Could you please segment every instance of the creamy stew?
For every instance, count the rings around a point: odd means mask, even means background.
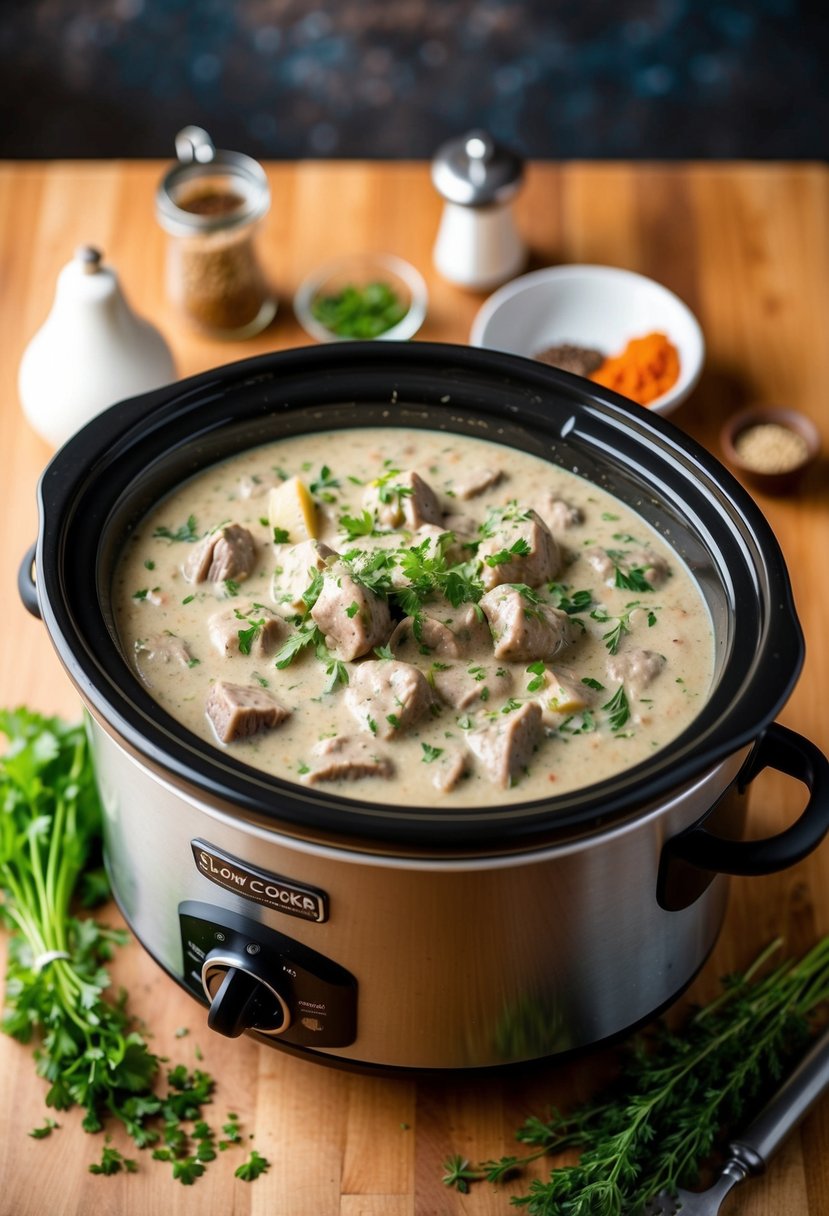
[[[471,806],[545,798],[596,782],[643,760],[677,736],[699,712],[708,694],[713,668],[712,628],[702,596],[682,561],[641,517],[595,485],[530,455],[480,439],[426,431],[367,428],[289,438],[245,452],[202,472],[157,505],[131,537],[117,567],[113,600],[123,649],[151,696],[185,727],[246,763],[288,780],[388,804]]]

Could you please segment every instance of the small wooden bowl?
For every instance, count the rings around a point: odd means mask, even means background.
[[[733,415],[722,427],[720,439],[722,449],[726,459],[745,479],[758,489],[768,494],[779,495],[788,493],[795,489],[807,469],[815,462],[820,450],[820,434],[811,419],[796,410],[784,407],[754,407]],[[740,454],[737,447],[740,436],[753,427],[771,424],[783,427],[801,437],[805,444],[805,454],[797,464],[780,471],[765,471],[750,464]]]

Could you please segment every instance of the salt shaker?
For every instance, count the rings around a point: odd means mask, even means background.
[[[515,226],[511,203],[523,179],[523,161],[513,152],[496,142],[485,130],[473,130],[462,136],[448,141],[437,150],[432,163],[432,182],[445,201],[433,255],[435,266],[444,278],[465,287],[478,290],[493,288],[517,274],[526,262],[526,249]]]
[[[190,125],[176,135],[177,163],[164,175],[156,194],[156,212],[159,223],[168,234],[166,280],[168,296],[186,319],[215,338],[243,339],[259,333],[272,321],[277,303],[259,264],[255,248],[256,229],[270,208],[270,191],[266,175],[258,161],[238,152],[217,150],[206,131]]]
[[[58,276],[54,301],[48,317],[27,345],[19,368],[18,387],[23,411],[33,429],[52,446],[59,446],[100,411],[123,399],[144,393],[175,380],[176,373],[173,359],[164,337],[150,322],[136,315],[126,300],[115,270],[103,262],[102,252],[90,246],[81,246]]]

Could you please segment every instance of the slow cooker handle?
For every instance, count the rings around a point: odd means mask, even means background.
[[[764,875],[785,869],[797,863],[815,849],[829,830],[829,761],[815,745],[797,733],[774,722],[759,739],[739,779],[739,785],[742,790],[765,768],[775,769],[804,783],[809,791],[809,799],[798,819],[781,833],[762,839],[745,841],[722,839],[699,825],[671,840],[667,846],[673,858],[709,872],[737,875]]]
[[[35,564],[36,543],[31,545],[25,554],[18,571],[18,589],[21,600],[26,609],[38,619],[42,619],[37,592],[37,588],[33,573]]]

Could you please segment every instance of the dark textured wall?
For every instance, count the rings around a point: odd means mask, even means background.
[[[826,0],[738,0],[713,4],[678,0],[376,0],[202,0],[19,0],[4,5],[0,26],[0,155],[8,157],[105,156],[168,156],[175,131],[190,122],[207,127],[218,145],[243,150],[259,157],[428,157],[442,139],[481,124],[528,156],[545,157],[741,157],[826,158],[829,121]]]

